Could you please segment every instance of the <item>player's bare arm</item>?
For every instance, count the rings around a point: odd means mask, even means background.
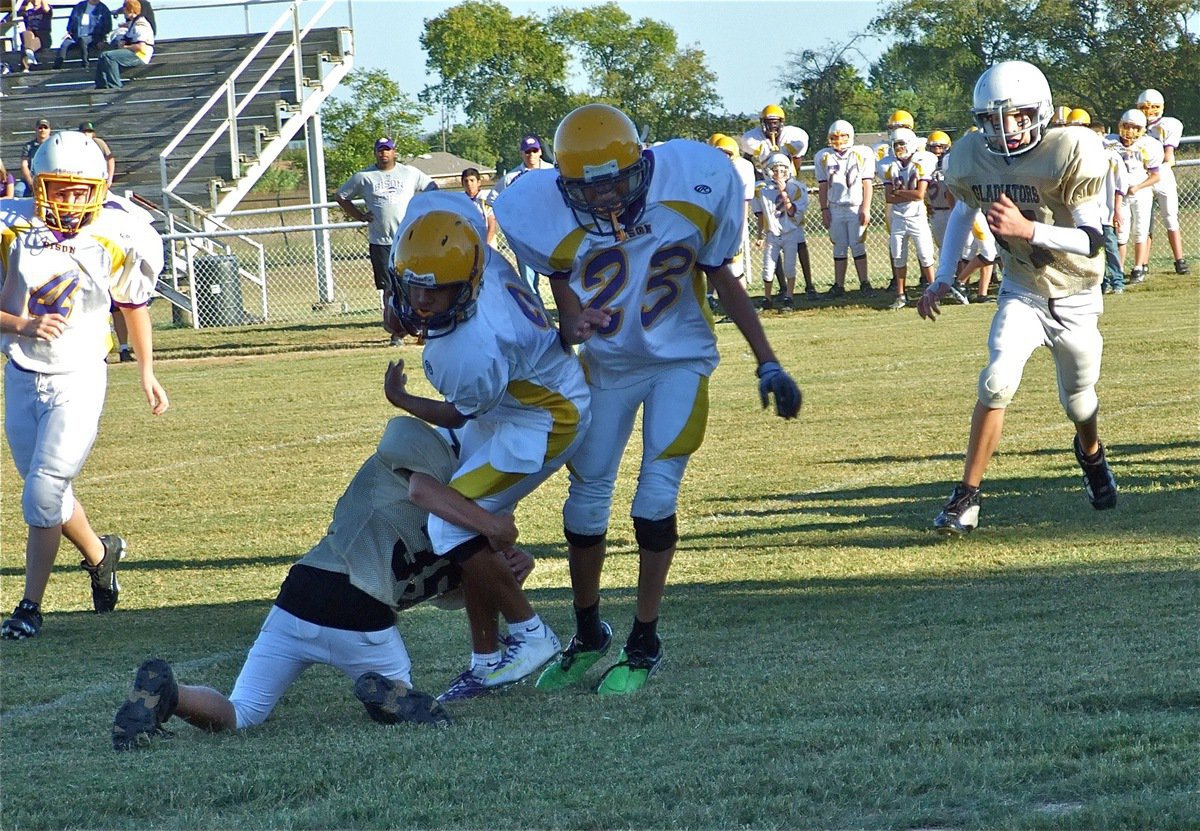
[[[463,426],[467,420],[450,402],[440,401],[411,394],[406,390],[408,380],[403,359],[389,363],[385,373],[384,392],[389,402],[430,424],[452,429]]]
[[[139,307],[124,307],[122,311],[128,326],[130,343],[134,351],[139,367],[140,383],[153,415],[160,415],[169,409],[169,400],[166,392],[156,377],[153,367],[152,324],[147,306]]]
[[[490,547],[501,552],[514,547],[519,533],[512,515],[506,514],[494,514],[485,510],[453,489],[427,474],[416,472],[411,475],[409,482],[409,496],[412,502],[432,514],[455,525],[473,530],[487,537]]]

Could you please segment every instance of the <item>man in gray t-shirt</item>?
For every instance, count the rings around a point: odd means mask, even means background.
[[[387,288],[388,260],[394,235],[404,217],[410,200],[418,192],[437,189],[436,185],[428,175],[411,166],[396,163],[395,143],[385,136],[375,143],[375,166],[356,173],[336,191],[335,199],[349,217],[357,221],[369,221],[368,238],[375,285],[381,292]],[[358,209],[351,201],[356,198],[362,198],[368,208],[364,211]]]

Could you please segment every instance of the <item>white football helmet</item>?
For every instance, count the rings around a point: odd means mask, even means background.
[[[99,147],[92,139],[82,133],[73,131],[60,131],[53,134],[39,146],[31,161],[31,169],[34,179],[34,196],[37,215],[52,229],[65,233],[75,233],[95,218],[107,197],[107,164]],[[63,186],[82,186],[89,187],[86,198],[65,200],[59,192]]]
[[[1157,89],[1149,88],[1140,93],[1136,102],[1136,107],[1145,114],[1149,124],[1153,124],[1162,118],[1165,106],[1165,99]]]
[[[1139,109],[1129,109],[1122,114],[1118,123],[1118,133],[1121,143],[1127,146],[1131,146],[1146,133],[1147,121],[1145,114]]]
[[[829,145],[834,149],[838,151],[842,151],[847,149],[854,144],[855,134],[853,126],[847,121],[839,119],[834,121],[829,127],[827,133]]]
[[[770,155],[765,164],[765,168],[767,172],[772,178],[776,178],[777,172],[781,173],[783,178],[791,178],[794,174],[794,168],[790,159],[786,154],[777,152]]]
[[[1026,153],[1039,143],[1054,113],[1050,88],[1042,71],[1026,61],[1005,61],[992,66],[981,75],[974,88],[972,114],[986,140],[987,148],[993,153],[1009,157]],[[1015,120],[1015,129],[1010,132],[1007,128],[1006,117]]]
[[[914,132],[910,129],[901,127],[893,131],[891,142],[892,153],[899,161],[907,161],[917,149],[917,138]]]

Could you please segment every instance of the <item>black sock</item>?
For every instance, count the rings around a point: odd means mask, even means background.
[[[626,644],[626,651],[638,650],[648,655],[656,655],[658,651],[658,645],[656,633],[657,619],[647,622],[640,621],[635,617],[632,628]]]
[[[1098,443],[1098,450],[1093,454],[1089,454],[1085,451],[1082,450],[1082,442],[1080,442],[1081,454],[1085,463],[1090,466],[1098,465],[1104,458],[1103,445]]]
[[[574,607],[577,625],[576,630],[576,636],[582,645],[587,648],[600,648],[604,639],[604,635],[599,610],[599,600],[588,608]]]

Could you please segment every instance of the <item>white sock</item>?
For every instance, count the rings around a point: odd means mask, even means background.
[[[527,620],[513,623],[509,623],[509,630],[510,634],[519,638],[525,638],[538,637],[543,638],[548,636],[545,625],[537,614]]]
[[[501,659],[501,653],[498,651],[485,654],[472,652],[471,659],[470,668],[473,673],[478,676],[483,676],[495,669],[498,666]]]

